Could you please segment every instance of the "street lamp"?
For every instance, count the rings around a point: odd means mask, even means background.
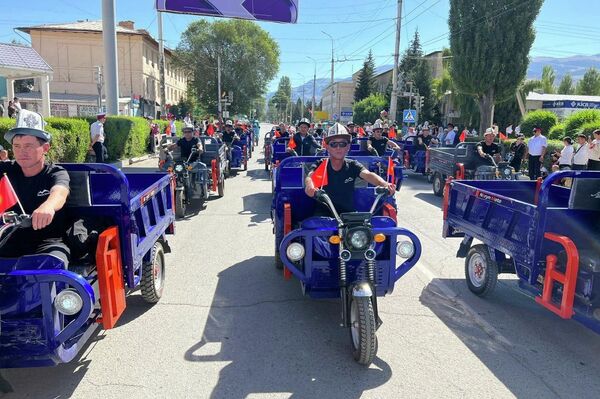
[[[331,111],[330,118],[333,119],[332,114],[333,116],[334,109],[333,105],[334,95],[333,89],[334,81],[334,40],[332,36],[323,30],[322,33],[328,36],[331,40],[332,55],[331,60],[331,80],[330,84],[331,88]]]
[[[313,88],[312,99],[312,107],[311,105],[312,110],[311,121],[314,122],[315,118],[314,118],[316,106],[315,102],[316,100],[316,75],[317,61],[313,58],[309,56],[306,57],[310,59],[314,62]]]

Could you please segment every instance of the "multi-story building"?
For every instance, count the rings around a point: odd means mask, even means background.
[[[104,51],[102,33],[102,21],[86,21],[72,23],[43,25],[17,28],[30,35],[32,46],[46,61],[52,67],[54,74],[50,86],[51,114],[57,116],[95,115],[98,110],[98,71],[104,68]],[[116,27],[119,86],[119,113],[129,115],[155,115],[160,106],[159,65],[159,50],[158,43],[145,29],[135,29],[133,21],[121,21]],[[172,52],[165,48],[165,70],[166,104],[174,104],[187,95],[187,80],[184,72],[174,67],[172,63]],[[41,97],[38,90],[27,93],[16,93],[27,107],[34,109],[41,103]]]
[[[352,108],[354,101],[354,95],[355,85],[353,81],[338,81],[326,88],[322,94],[322,110],[329,113],[330,119],[334,119],[336,115],[338,120],[344,121],[349,118],[347,116],[347,112],[352,110]]]

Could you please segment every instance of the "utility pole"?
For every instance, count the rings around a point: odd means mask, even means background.
[[[413,83],[412,81],[408,81],[407,84],[409,87],[409,109],[412,109],[413,93]],[[409,124],[410,126],[410,123]]]
[[[333,37],[329,34],[323,31],[321,32],[328,36],[331,40],[332,55],[331,60],[331,79],[330,83],[331,91],[331,103],[330,108],[331,110],[330,119],[333,119],[334,107],[334,41]]]
[[[315,59],[309,56],[310,59],[313,60],[314,64],[313,86],[312,99],[312,103],[311,107],[312,111],[311,120],[313,123],[315,119],[316,103],[315,105],[316,99],[316,67],[317,63]]]
[[[398,85],[398,78],[399,58],[400,44],[401,24],[402,4],[402,0],[398,0],[397,5],[396,38],[395,42],[394,61],[394,65],[392,73],[392,88],[390,108],[390,118],[395,121],[397,116]]]
[[[166,116],[167,112],[166,107],[166,88],[165,67],[164,44],[163,36],[162,17],[162,12],[158,11],[157,12],[158,29],[159,43],[159,79],[160,101],[160,111],[161,117]]]
[[[112,115],[117,115],[119,110],[118,105],[119,92],[118,87],[118,62],[117,58],[115,8],[115,4],[114,0],[102,0],[102,18],[103,32],[104,60],[106,88],[106,96],[107,114]]]
[[[217,57],[217,86],[218,92],[217,96],[218,104],[218,113],[217,117],[220,123],[224,122],[223,121],[222,114],[221,89],[221,61],[220,54],[218,54]]]
[[[301,111],[301,115],[300,119],[302,119],[304,118],[305,108],[304,101],[305,103],[305,88],[303,83],[302,90],[302,94]]]
[[[102,90],[104,83],[104,79],[102,73],[102,67],[100,66],[96,66],[96,71],[95,76],[97,85],[98,95],[98,102],[97,104],[98,108],[98,112],[102,112]]]

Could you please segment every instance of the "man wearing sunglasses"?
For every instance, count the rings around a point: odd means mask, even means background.
[[[362,164],[355,160],[345,159],[350,149],[352,137],[341,124],[335,123],[328,131],[324,139],[326,148],[330,157],[317,161],[312,167],[305,180],[305,193],[312,198],[320,187],[315,187],[311,177],[323,162],[327,161],[327,184],[322,187],[331,199],[338,213],[355,212],[354,200],[354,185],[358,176],[372,185],[388,188],[390,195],[395,194],[395,184],[387,182],[378,175],[367,170]],[[324,206],[319,204],[316,215],[330,215],[330,211]]]

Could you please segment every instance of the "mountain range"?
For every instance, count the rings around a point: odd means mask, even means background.
[[[600,68],[600,54],[587,56],[579,55],[567,57],[532,57],[527,73],[527,79],[540,79],[542,74],[542,70],[544,66],[549,65],[554,68],[556,77],[555,85],[558,85],[565,74],[570,73],[574,81],[580,80],[583,76],[586,70],[592,67]],[[304,97],[307,102],[312,98],[313,82],[314,81],[310,80],[299,86],[292,88],[292,97],[294,101],[302,97],[302,93],[304,89]],[[322,94],[330,82],[329,78],[316,79],[315,92],[316,101],[320,101]],[[385,65],[376,68],[376,74],[390,69],[393,65]],[[351,81],[352,76],[336,79],[336,81]],[[268,101],[276,92],[270,92],[266,95]]]

